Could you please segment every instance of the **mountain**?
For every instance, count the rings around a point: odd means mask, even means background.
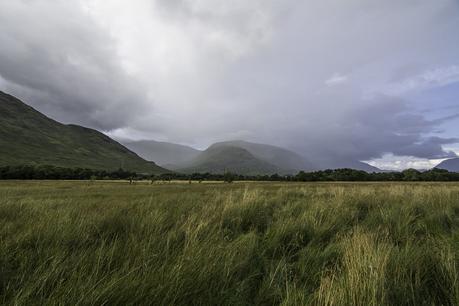
[[[329,163],[322,166],[321,169],[340,169],[347,168],[351,169],[364,171],[369,173],[376,172],[382,172],[382,170],[367,163],[359,161],[353,160],[345,160],[347,161],[342,161],[333,163]]]
[[[380,172],[381,170],[364,162],[353,160],[346,160],[329,162],[323,164],[319,162],[316,163],[309,160],[297,153],[283,148],[265,144],[254,143],[238,140],[236,141],[230,141],[217,143],[212,146],[234,146],[246,149],[257,158],[276,166],[279,170],[279,174],[295,174],[301,171],[309,172],[321,169],[330,169],[349,168],[357,170],[362,170],[370,173],[373,172]]]
[[[148,160],[153,160],[162,166],[179,171],[191,172],[200,169],[206,169],[206,172],[222,172],[226,169],[229,171],[238,172],[234,169],[239,169],[245,173],[258,174],[271,174],[276,172],[282,174],[295,174],[301,170],[309,171],[314,169],[311,163],[297,153],[278,147],[265,144],[253,143],[241,140],[221,142],[211,145],[207,151],[200,151],[188,146],[150,140],[144,140],[142,141],[129,141],[123,142],[124,145],[144,158]],[[218,151],[218,156],[215,155],[219,147],[225,147],[225,150]],[[216,160],[222,161],[223,165],[216,165]],[[242,150],[236,150],[235,148],[244,149]],[[242,159],[241,156],[248,157]]]
[[[159,165],[166,167],[172,165],[176,165],[185,163],[191,160],[199,155],[202,151],[197,150],[191,147],[172,143],[165,142],[161,142],[150,140],[145,140],[141,141],[134,141],[122,142],[126,147],[135,152],[143,158],[147,160],[155,161]]]
[[[229,145],[216,144],[211,146],[196,157],[184,165],[179,166],[177,170],[178,172],[189,173],[194,173],[198,172],[203,173],[207,172],[211,173],[220,174],[227,171],[239,174],[247,175],[270,174],[278,173],[280,169],[277,167],[265,161],[259,159],[247,150],[243,148]]]
[[[179,162],[170,168],[180,172],[202,172],[221,173],[225,171],[229,171],[241,174],[261,175],[278,173],[281,174],[295,174],[302,170],[307,171],[315,169],[307,160],[298,154],[289,150],[271,145],[247,142],[247,141],[236,140],[216,143],[212,145],[205,151],[193,158],[187,162]],[[174,165],[174,162],[169,163]]]
[[[161,165],[179,172],[200,172],[221,173],[225,171],[235,172],[241,174],[295,174],[302,170],[307,172],[322,169],[350,168],[370,172],[379,172],[381,170],[363,162],[357,161],[342,161],[338,162],[334,161],[312,163],[302,156],[292,151],[279,147],[271,145],[249,142],[240,140],[220,142],[213,144],[205,151],[200,151],[190,147],[171,143],[152,141],[140,141],[124,142],[126,146],[146,159],[156,161]]]
[[[435,168],[447,170],[451,172],[459,172],[459,158],[453,158],[444,161],[437,165]]]
[[[134,171],[141,173],[164,173],[169,171],[158,166],[153,162],[146,161],[133,152],[107,136],[95,130],[76,125],[65,125],[49,118],[12,96],[0,91],[0,166],[29,164],[36,165],[49,165],[65,167],[77,167],[104,170],[115,170],[121,167],[125,170]]]
[[[382,170],[376,167],[364,162],[358,161],[352,161],[351,163],[351,167],[352,169],[365,171],[369,173],[376,172],[383,172]]]
[[[248,151],[257,158],[276,166],[282,173],[295,174],[300,171],[311,171],[315,169],[313,165],[303,157],[296,153],[283,148],[271,145],[257,143],[253,143],[245,141],[238,140],[236,141],[230,141],[217,143],[212,146],[232,146],[242,148]]]

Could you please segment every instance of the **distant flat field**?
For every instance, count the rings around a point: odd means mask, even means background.
[[[218,182],[165,182],[87,181],[0,181],[0,304],[25,305],[337,305],[459,305],[459,183],[281,183],[237,182],[230,184]]]

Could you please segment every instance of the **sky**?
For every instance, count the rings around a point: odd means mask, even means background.
[[[40,111],[61,122],[80,124],[97,129],[117,139],[150,139],[173,142],[204,148],[216,141],[240,139],[282,146],[296,151],[314,162],[326,164],[360,160],[385,169],[428,168],[459,153],[459,1],[455,0],[249,0],[0,0],[0,89],[20,98]]]

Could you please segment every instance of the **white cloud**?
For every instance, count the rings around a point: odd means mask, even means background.
[[[345,83],[349,80],[349,76],[345,75],[342,75],[338,73],[334,73],[330,78],[325,81],[325,84],[328,86],[333,86]]]
[[[421,170],[431,169],[446,159],[431,159],[419,158],[411,156],[396,156],[392,154],[386,154],[381,158],[372,160],[366,162],[371,165],[383,170],[399,171],[410,168]]]
[[[450,65],[452,66],[443,67],[425,71],[422,73],[405,79],[398,83],[394,83],[390,84],[383,90],[386,94],[395,95],[400,95],[408,93],[415,91],[420,91],[433,88],[445,86],[454,83],[459,82],[459,66],[455,65]]]

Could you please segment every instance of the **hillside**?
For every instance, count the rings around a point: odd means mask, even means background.
[[[65,125],[49,118],[12,96],[0,91],[0,166],[28,164],[41,165],[50,165],[66,167],[78,167],[105,170],[115,170],[121,167],[126,170],[142,173],[163,173],[168,171],[151,162],[147,162],[133,152],[107,136],[95,130],[75,125]]]
[[[435,168],[447,170],[451,172],[459,172],[459,158],[451,158],[453,159],[449,159],[442,162],[438,165]]]
[[[324,169],[342,169],[347,168],[351,169],[364,171],[369,173],[376,172],[381,172],[382,170],[367,163],[359,161],[351,160],[347,160],[349,161],[342,161],[334,163],[326,164],[328,165],[321,167]]]
[[[144,140],[140,141],[134,141],[122,142],[126,147],[135,152],[144,159],[154,161],[159,165],[167,167],[167,166],[181,164],[189,161],[198,156],[202,151],[197,150],[191,147],[172,143],[165,142],[161,142],[150,140]]]
[[[294,152],[283,148],[271,145],[255,143],[238,140],[236,141],[230,141],[217,143],[213,146],[233,146],[245,149],[255,156],[257,158],[276,166],[282,173],[295,174],[302,170],[305,171],[311,171],[316,169],[311,162],[307,161],[305,158]]]
[[[272,174],[279,172],[279,169],[273,165],[257,158],[248,151],[240,147],[221,145],[213,145],[189,162],[175,170],[186,173],[194,173],[198,172],[203,173],[207,172],[211,173],[220,174],[227,171],[239,174],[247,175]]]

